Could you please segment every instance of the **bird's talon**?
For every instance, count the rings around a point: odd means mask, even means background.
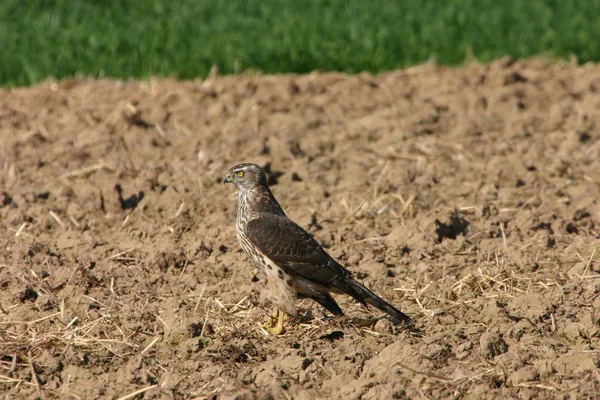
[[[289,319],[286,314],[276,309],[270,317],[269,317],[268,321],[261,325],[263,329],[275,336],[280,335],[286,332],[284,325],[284,322]]]
[[[280,326],[276,326],[271,328],[266,328],[267,331],[271,334],[275,336],[281,335],[282,334],[286,332],[285,328],[283,326],[279,327]]]

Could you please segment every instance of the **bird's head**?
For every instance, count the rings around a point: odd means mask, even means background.
[[[239,190],[247,190],[252,189],[258,186],[268,186],[266,174],[262,168],[256,164],[246,163],[236,165],[229,170],[223,181],[225,183],[234,183]]]

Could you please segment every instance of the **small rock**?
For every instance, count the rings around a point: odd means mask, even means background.
[[[554,375],[554,372],[550,361],[545,359],[541,359],[543,360],[538,360],[533,363],[536,368],[538,372],[540,380],[541,379],[545,379],[550,377]]]
[[[597,371],[595,356],[593,353],[572,353],[561,356],[555,363],[555,368],[557,372],[566,375],[571,375],[578,376],[587,372],[592,372]]]
[[[539,374],[537,370],[533,365],[527,365],[514,372],[509,376],[507,381],[513,385],[518,385],[519,383],[528,382],[539,380]]]
[[[473,347],[473,343],[470,341],[466,341],[458,346],[457,349],[458,352],[467,351],[471,350]]]

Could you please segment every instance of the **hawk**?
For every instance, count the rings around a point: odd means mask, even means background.
[[[288,218],[270,190],[265,172],[257,164],[243,163],[231,168],[224,179],[224,183],[232,183],[239,189],[236,228],[236,233],[240,246],[262,273],[270,300],[275,308],[273,316],[266,327],[273,334],[278,335],[284,332],[284,312],[293,317],[298,316],[295,300],[299,298],[309,298],[315,301],[336,316],[344,314],[330,293],[345,294],[366,306],[371,305],[389,314],[396,323],[412,326],[413,320],[354,279],[351,273],[330,256],[312,236],[301,227]]]

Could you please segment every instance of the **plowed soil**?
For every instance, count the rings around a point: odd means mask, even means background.
[[[4,398],[147,399],[404,399],[599,398],[600,392],[600,65],[579,66],[542,59],[519,61],[504,59],[488,65],[471,64],[457,69],[430,65],[373,76],[316,73],[308,75],[213,77],[204,81],[150,80],[145,82],[77,79],[0,92],[0,290],[0,388]],[[271,311],[262,294],[262,278],[240,250],[235,237],[236,190],[220,182],[230,166],[240,162],[256,162],[268,169],[273,191],[290,217],[307,229],[361,281],[415,319],[421,334],[402,330],[346,297],[337,297],[348,318],[327,320],[319,306],[306,300],[299,304],[307,318],[288,322],[286,334],[275,338],[260,327]]]

